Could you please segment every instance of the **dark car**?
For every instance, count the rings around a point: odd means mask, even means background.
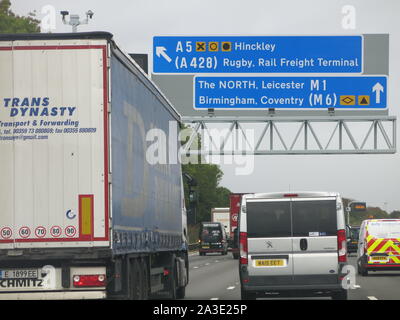
[[[219,222],[203,222],[200,227],[199,242],[199,253],[201,256],[207,253],[221,253],[222,255],[226,255],[228,251],[228,246],[226,232],[223,224]]]
[[[352,253],[357,252],[358,248],[358,244],[360,227],[358,226],[347,226],[347,247],[348,253]]]

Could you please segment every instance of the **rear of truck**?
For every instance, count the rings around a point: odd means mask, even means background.
[[[104,298],[106,294],[107,277],[106,262],[110,255],[109,202],[108,75],[108,41],[105,37],[82,39],[53,39],[49,36],[43,39],[21,35],[2,35],[0,39],[0,177],[0,294],[0,298],[75,298]]]
[[[178,159],[178,133],[180,117],[160,91],[134,62],[117,47],[108,32],[69,34],[0,35],[0,176],[0,299],[66,299],[119,298],[145,299],[154,293],[165,292],[172,298],[183,297],[188,279],[187,234],[181,171]],[[168,159],[156,157],[162,152],[167,152],[167,145],[161,144],[159,150],[154,144],[160,136],[176,149],[176,153],[168,152]]]
[[[230,209],[229,207],[230,215],[230,240],[231,238],[230,245],[232,254],[234,259],[238,259],[239,257],[239,240],[238,217],[239,215],[242,196],[244,194],[230,194]]]

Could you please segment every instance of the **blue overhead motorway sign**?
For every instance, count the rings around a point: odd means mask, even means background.
[[[387,78],[382,76],[317,77],[311,76],[303,77],[203,77],[197,76],[194,82],[194,109],[268,109],[272,108],[283,109],[324,109],[329,108],[358,110],[375,109],[387,109]]]
[[[362,62],[363,36],[198,36],[194,37],[178,36],[158,36],[153,38],[153,67],[154,73],[276,73],[361,73],[363,69]]]

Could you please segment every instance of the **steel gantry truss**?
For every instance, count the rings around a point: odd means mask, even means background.
[[[270,116],[265,118],[245,117],[184,117],[183,122],[191,128],[190,136],[183,148],[183,154],[216,155],[233,155],[237,154],[258,155],[289,154],[388,154],[396,153],[396,116],[366,116],[352,117],[338,116],[306,117],[278,117]]]

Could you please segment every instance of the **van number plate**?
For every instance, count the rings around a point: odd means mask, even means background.
[[[373,261],[387,261],[388,259],[388,257],[386,256],[374,256],[372,257],[371,257]]]
[[[258,267],[283,267],[286,265],[286,261],[283,259],[267,259],[263,260],[255,260],[255,266]]]

